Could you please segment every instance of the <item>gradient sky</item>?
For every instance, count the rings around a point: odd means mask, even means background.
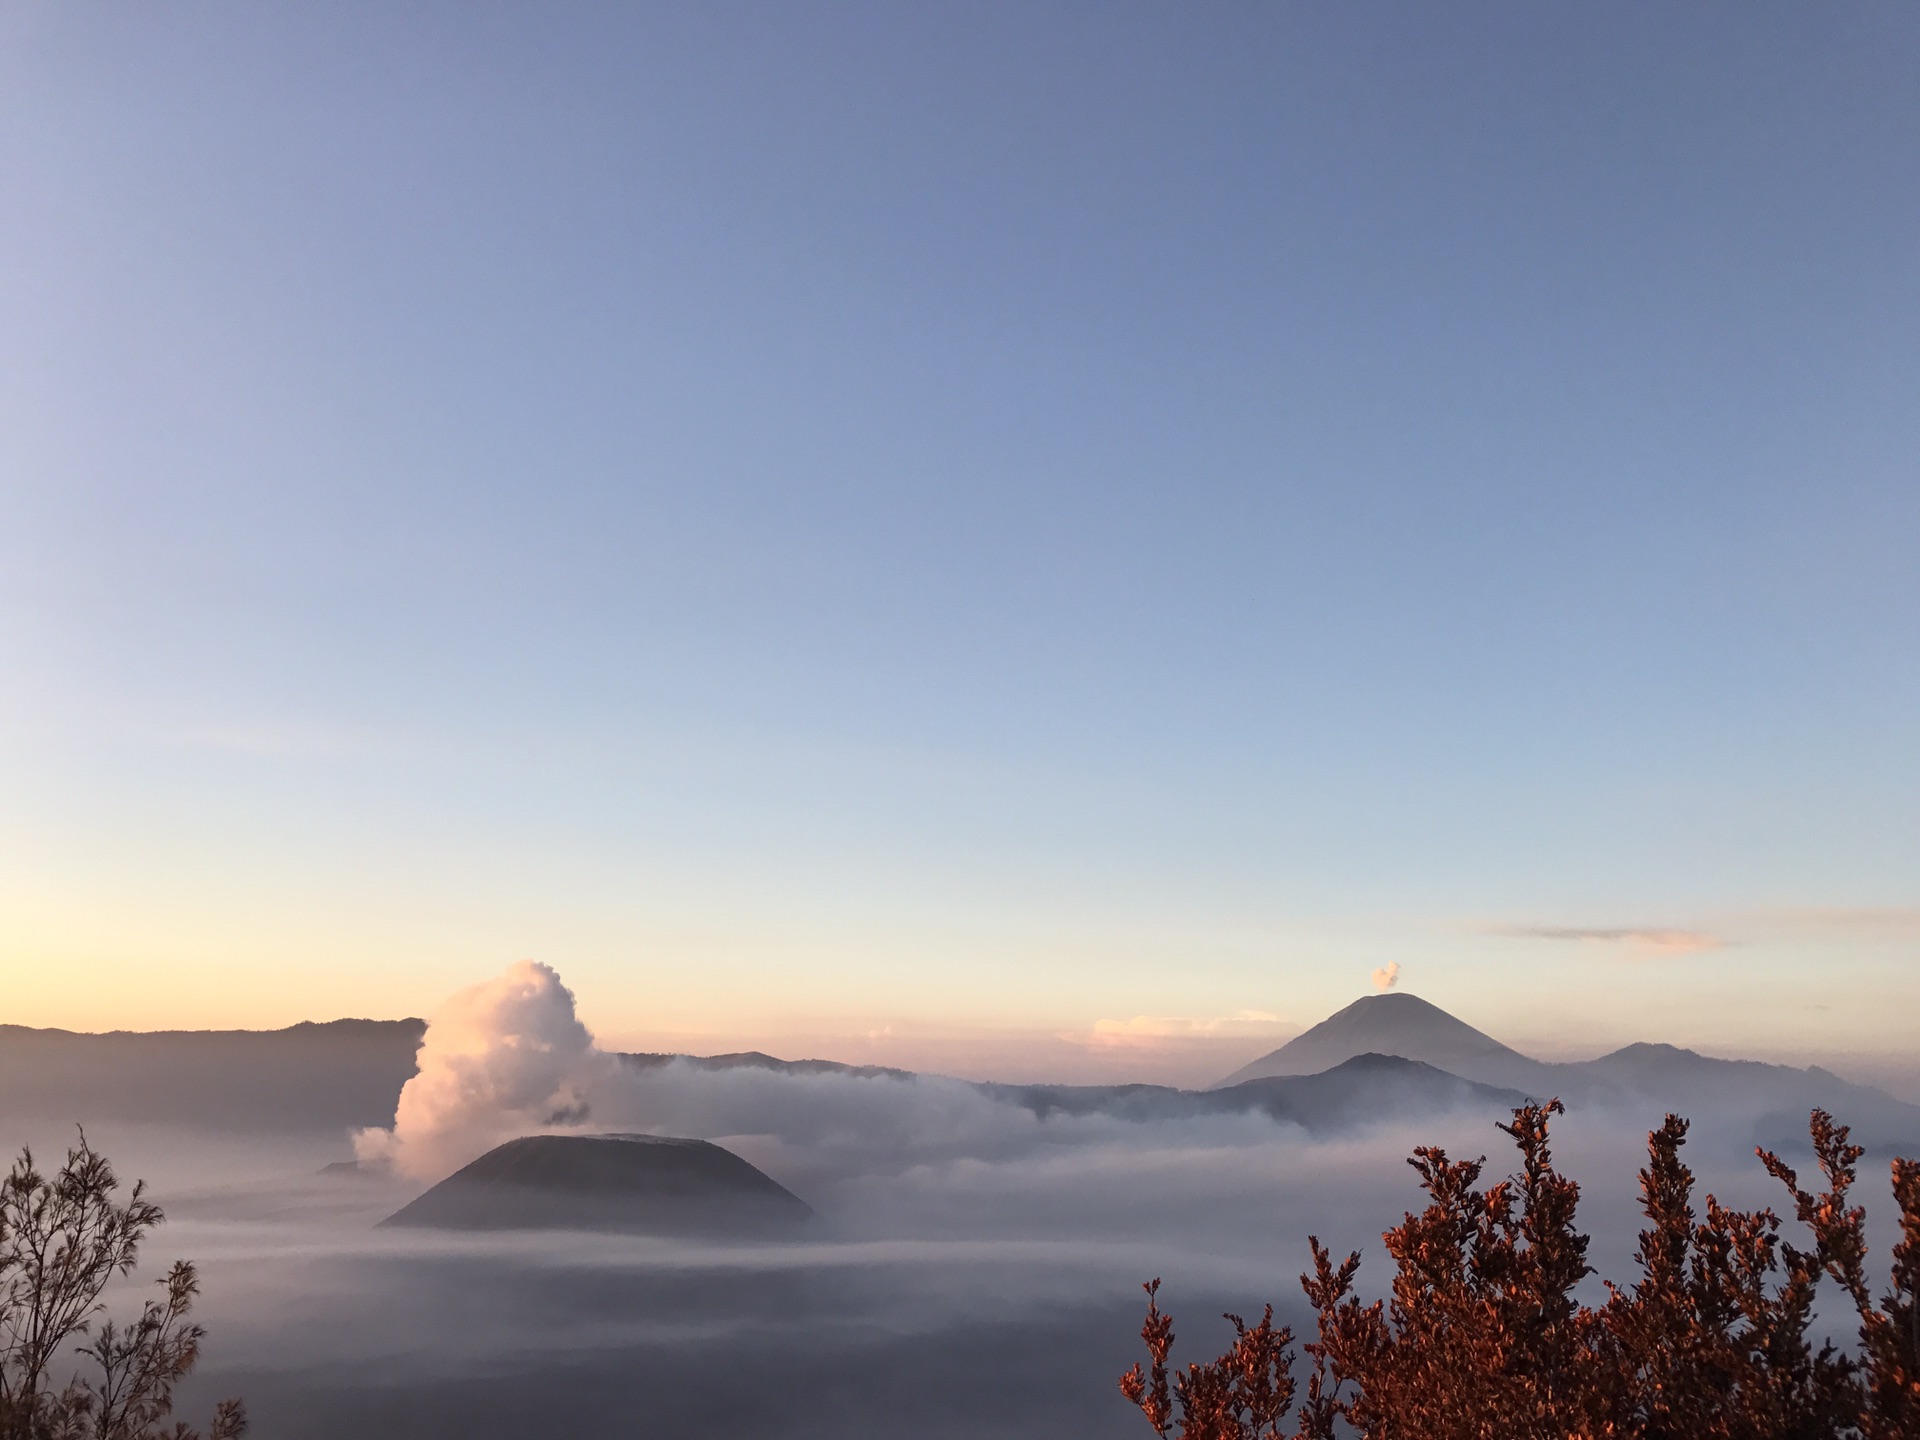
[[[717,1049],[744,1043],[989,1073],[1218,1074],[1367,990],[1373,968],[1512,1042],[1573,1055],[1644,1037],[1764,1056],[1910,1061],[1920,1016],[1920,12],[1910,5],[461,5],[9,5],[0,22],[0,1020],[81,1028],[246,1025],[415,1012],[521,956],[556,965],[610,1041]]]

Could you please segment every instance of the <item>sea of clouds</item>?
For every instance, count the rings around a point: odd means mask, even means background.
[[[104,1126],[89,1133],[130,1174],[148,1175],[171,1220],[149,1248],[148,1277],[175,1254],[197,1259],[205,1277],[206,1358],[183,1398],[203,1412],[219,1394],[244,1393],[263,1436],[465,1437],[677,1433],[778,1437],[1118,1435],[1141,1423],[1116,1393],[1115,1378],[1137,1355],[1142,1281],[1161,1275],[1189,1359],[1224,1343],[1223,1309],[1255,1314],[1266,1301],[1298,1326],[1307,1234],[1368,1256],[1367,1282],[1385,1283],[1379,1233],[1420,1200],[1403,1157],[1422,1142],[1490,1158],[1490,1179],[1506,1171],[1505,1140],[1482,1113],[1321,1139],[1257,1113],[1137,1123],[1102,1114],[1042,1117],[964,1082],[937,1077],[626,1063],[596,1047],[559,975],[529,962],[454,996],[433,1016],[392,1125],[352,1136],[358,1169],[337,1167],[347,1136],[210,1134],[187,1127]],[[725,1144],[801,1195],[822,1219],[801,1242],[740,1244],[609,1235],[450,1234],[376,1229],[378,1221],[420,1190],[503,1140],[526,1133],[599,1130],[691,1135]],[[1638,1222],[1633,1193],[1645,1135],[1641,1118],[1575,1110],[1556,1129],[1562,1167],[1587,1183],[1583,1215],[1602,1274],[1626,1275]],[[1741,1143],[1712,1141],[1688,1150],[1707,1187],[1738,1206],[1778,1201]]]

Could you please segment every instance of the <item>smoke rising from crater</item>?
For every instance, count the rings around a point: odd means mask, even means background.
[[[415,1179],[436,1179],[504,1140],[536,1130],[583,1122],[590,1113],[590,1097],[617,1069],[617,1062],[597,1048],[589,1031],[576,1017],[574,997],[552,968],[529,960],[511,965],[502,975],[457,992],[431,1017],[418,1054],[418,1070],[401,1091],[392,1128],[359,1130],[353,1141],[361,1163],[385,1166]]]

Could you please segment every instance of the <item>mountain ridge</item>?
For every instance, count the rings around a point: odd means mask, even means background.
[[[1875,1087],[1848,1082],[1823,1067],[1796,1068],[1762,1061],[1721,1059],[1662,1042],[1635,1042],[1588,1061],[1544,1062],[1518,1052],[1417,996],[1402,992],[1364,997],[1215,1084],[1214,1091],[1266,1077],[1311,1073],[1352,1053],[1391,1054],[1426,1064],[1473,1082],[1523,1090],[1530,1096],[1642,1109],[1652,1100],[1685,1114],[1704,1107],[1726,1108],[1754,1117],[1755,1141],[1767,1145],[1804,1145],[1807,1113],[1816,1107],[1829,1110],[1875,1153],[1895,1149],[1920,1152],[1920,1109]]]
[[[1761,1145],[1804,1145],[1808,1109],[1827,1108],[1875,1155],[1892,1148],[1920,1154],[1920,1108],[1817,1066],[1801,1069],[1759,1061],[1719,1059],[1665,1043],[1639,1041],[1585,1062],[1546,1062],[1527,1057],[1417,996],[1399,992],[1357,1001],[1204,1091],[1157,1085],[1059,1085],[953,1081],[1044,1115],[1091,1111],[1153,1119],[1257,1110],[1324,1131],[1336,1123],[1359,1127],[1380,1116],[1412,1118],[1431,1113],[1442,1094],[1468,1105],[1492,1106],[1487,1090],[1511,1104],[1526,1096],[1608,1106],[1656,1124],[1662,1111],[1737,1118]],[[348,1019],[256,1031],[76,1032],[0,1024],[0,1117],[64,1123],[133,1120],[246,1132],[334,1130],[391,1124],[400,1089],[412,1073],[425,1022]],[[651,1053],[619,1054],[621,1064],[643,1072],[677,1062],[707,1071],[759,1070],[777,1074],[911,1081],[919,1072],[813,1058],[789,1061],[756,1050],[702,1057]],[[1249,1082],[1305,1079],[1330,1073],[1364,1101],[1322,1094],[1323,1114],[1303,1108],[1314,1087],[1293,1083],[1233,1094]],[[1364,1056],[1395,1058],[1423,1068],[1392,1071],[1342,1068]]]
[[[399,1090],[415,1069],[415,1055],[426,1029],[426,1021],[348,1018],[262,1030],[180,1030],[85,1032],[0,1024],[0,1115],[65,1123],[107,1120],[196,1125],[234,1131],[335,1129],[390,1124]]]
[[[1108,1086],[1024,1085],[972,1082],[987,1096],[1023,1107],[1043,1121],[1055,1114],[1080,1115],[1102,1113],[1133,1120],[1174,1120],[1201,1116],[1259,1112],[1319,1134],[1362,1128],[1371,1124],[1418,1119],[1469,1106],[1502,1113],[1525,1101],[1521,1092],[1470,1082],[1423,1063],[1396,1056],[1367,1054],[1351,1057],[1326,1071],[1308,1075],[1264,1077],[1231,1086],[1198,1091],[1146,1084]]]

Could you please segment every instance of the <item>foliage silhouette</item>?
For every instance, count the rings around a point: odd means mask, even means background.
[[[135,1269],[141,1242],[165,1217],[136,1182],[124,1204],[116,1203],[119,1182],[106,1158],[91,1149],[83,1132],[56,1175],[42,1175],[25,1148],[0,1186],[0,1440],[200,1440],[199,1433],[177,1421],[168,1429],[174,1387],[195,1365],[204,1330],[187,1319],[199,1286],[193,1265],[177,1261],[160,1282],[162,1298],[145,1302],[137,1318],[123,1325],[104,1317],[103,1294],[110,1281]],[[236,1440],[246,1431],[245,1409],[237,1399],[219,1404],[205,1440]],[[69,1352],[87,1362],[77,1373],[62,1376],[61,1361]]]
[[[1810,1194],[1775,1153],[1758,1151],[1763,1166],[1784,1185],[1813,1244],[1806,1250],[1782,1238],[1775,1213],[1731,1211],[1706,1195],[1704,1219],[1694,1211],[1692,1174],[1680,1159],[1688,1122],[1672,1114],[1648,1139],[1648,1164],[1639,1177],[1647,1228],[1639,1235],[1639,1281],[1588,1307],[1574,1293],[1588,1274],[1587,1237],[1574,1228],[1579,1186],[1554,1169],[1548,1135],[1559,1101],[1521,1106],[1503,1129],[1521,1154],[1518,1172],[1484,1190],[1477,1188],[1485,1160],[1455,1161],[1427,1146],[1410,1158],[1429,1203],[1382,1237],[1397,1269],[1387,1298],[1364,1304],[1354,1293],[1359,1253],[1336,1265],[1316,1237],[1308,1237],[1314,1267],[1301,1281],[1317,1320],[1315,1337],[1301,1346],[1312,1365],[1297,1409],[1292,1333],[1230,1316],[1237,1342],[1216,1360],[1171,1370],[1172,1320],[1157,1307],[1158,1279],[1147,1285],[1146,1368],[1136,1363],[1119,1384],[1158,1435],[1190,1440],[1570,1440],[1920,1440],[1920,1160],[1894,1159],[1890,1172],[1901,1223],[1887,1292],[1875,1303],[1865,1272],[1864,1210],[1848,1203],[1862,1151],[1824,1110],[1811,1112],[1810,1135],[1824,1188]],[[1834,1281],[1858,1317],[1857,1347],[1813,1346],[1814,1298],[1821,1279]]]

